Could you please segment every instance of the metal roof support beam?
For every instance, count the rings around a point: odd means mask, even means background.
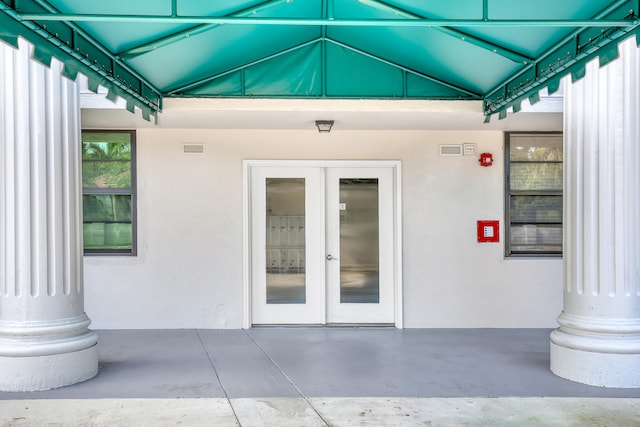
[[[334,0],[327,0],[326,15],[322,17],[328,19],[333,21],[334,17]]]
[[[154,40],[126,50],[116,54],[116,56],[124,60],[129,60],[153,51],[159,48],[167,46],[181,41],[189,37],[209,31],[220,26],[219,24],[203,24],[191,28],[159,39]]]
[[[177,9],[178,0],[171,0],[171,16],[173,17],[178,16]]]
[[[326,43],[321,43],[321,84],[322,82],[321,93],[322,97],[327,97],[327,77],[328,73],[327,60],[327,54]],[[334,0],[323,0],[322,11],[322,18],[333,19],[334,17]],[[325,40],[327,33],[327,27],[323,26],[321,29],[321,40]]]
[[[192,16],[143,15],[51,13],[17,13],[16,18],[21,21],[35,21],[96,22],[121,22],[175,24],[189,24],[250,25],[293,26],[376,27],[420,27],[424,28],[439,27],[622,27],[633,26],[638,23],[637,19],[530,19],[500,19],[496,20],[470,19],[367,19],[289,18],[266,18],[256,17],[250,18],[236,17]]]

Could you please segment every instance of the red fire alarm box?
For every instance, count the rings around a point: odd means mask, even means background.
[[[477,223],[477,234],[478,242],[499,242],[499,220],[478,220]]]
[[[480,156],[479,161],[481,166],[486,167],[492,166],[493,162],[493,158],[491,153],[482,153]]]

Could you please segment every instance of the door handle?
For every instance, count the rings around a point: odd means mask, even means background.
[[[327,260],[330,261],[334,260],[338,260],[339,259],[335,257],[330,254],[329,253],[326,257]]]

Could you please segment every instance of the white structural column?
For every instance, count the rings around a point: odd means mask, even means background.
[[[81,162],[79,89],[76,84],[61,76],[61,64],[54,60],[49,69],[30,59],[31,46],[22,42],[19,50],[14,49],[0,42],[0,391],[42,390],[71,384],[91,378],[98,371],[97,336],[87,328],[91,322],[84,312],[81,218]]]
[[[588,64],[586,77],[565,87],[565,144],[564,309],[558,320],[560,327],[551,334],[551,371],[562,377],[586,384],[608,387],[640,387],[640,53],[633,38],[620,45],[621,58],[600,69],[597,63]]]

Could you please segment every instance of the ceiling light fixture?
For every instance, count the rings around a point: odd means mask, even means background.
[[[316,120],[315,123],[320,133],[326,133],[330,132],[335,121],[331,120]]]

